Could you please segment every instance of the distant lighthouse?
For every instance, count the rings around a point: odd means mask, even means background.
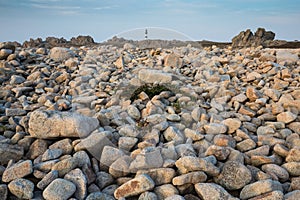
[[[148,37],[148,31],[149,30],[145,29],[145,38],[147,41]]]

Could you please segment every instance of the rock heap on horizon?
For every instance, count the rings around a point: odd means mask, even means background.
[[[258,47],[237,49],[216,47],[198,48],[187,45],[182,47],[141,49],[132,44],[126,44],[121,48],[109,45],[74,47],[33,48],[13,47],[9,44],[3,44],[1,52],[6,54],[0,59],[0,199],[67,199],[86,200],[102,199],[199,200],[223,199],[234,200],[283,200],[300,199],[300,49],[273,49]]]
[[[232,39],[232,47],[236,48],[249,47],[255,47],[260,46],[260,45],[265,47],[271,41],[273,41],[275,37],[275,33],[274,33],[271,31],[267,31],[263,28],[258,28],[254,35],[249,28],[245,31],[240,32],[239,34]]]

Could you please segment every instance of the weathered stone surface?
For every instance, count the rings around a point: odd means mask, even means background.
[[[53,165],[52,170],[57,170],[59,174],[60,178],[61,177],[68,173],[72,170],[76,168],[77,166],[77,160],[75,158],[71,157],[69,158],[67,158],[60,161]]]
[[[194,184],[202,182],[205,182],[207,178],[207,176],[204,172],[200,171],[196,171],[198,172],[192,172],[178,176],[177,176],[173,178],[172,183],[174,185],[182,185],[191,183]]]
[[[284,199],[284,195],[282,191],[281,191],[275,190],[277,191],[274,191],[261,195],[248,199],[250,200],[282,200]]]
[[[0,184],[0,195],[2,199],[7,199],[8,193],[8,186],[5,184]]]
[[[160,149],[153,149],[149,148],[149,150],[146,150],[140,154],[137,155],[135,159],[131,162],[130,167],[129,167],[132,172],[134,172],[138,170],[155,168],[159,168],[163,166],[163,160]]]
[[[183,60],[177,55],[173,53],[172,53],[168,55],[164,58],[164,66],[168,67],[172,67],[178,69],[176,68],[181,68],[182,64],[183,64]]]
[[[27,155],[30,159],[34,159],[41,155],[47,150],[48,146],[47,141],[42,139],[36,139],[30,146],[29,150],[27,154]]]
[[[116,161],[118,159],[125,155],[125,153],[121,150],[120,150],[117,148],[109,146],[105,146],[103,149],[101,156],[100,163],[108,167],[110,167],[112,163]]]
[[[58,178],[58,172],[57,170],[53,170],[51,171],[43,177],[43,179],[38,182],[37,187],[42,190],[46,189],[44,188],[46,187],[53,181]]]
[[[283,191],[282,185],[278,181],[274,181],[269,179],[266,180],[258,181],[245,186],[242,190],[240,194],[240,199],[247,199],[253,197],[270,192],[276,190]]]
[[[214,183],[197,183],[199,184],[195,184],[195,189],[198,195],[204,200],[217,200],[222,199],[235,200],[239,199],[233,197],[222,187]]]
[[[156,187],[155,186],[154,193],[157,195],[158,199],[165,199],[169,197],[180,193],[178,191],[176,188],[176,187],[171,184],[165,184],[160,186]]]
[[[44,139],[60,137],[86,137],[99,126],[99,121],[95,118],[87,117],[79,114],[66,112],[48,111],[36,111],[31,114],[29,122],[29,132],[31,136]]]
[[[156,186],[164,184],[171,183],[173,178],[175,175],[175,170],[171,168],[157,168],[155,169],[145,170],[141,170],[137,171],[136,176],[143,174],[146,174],[150,176],[153,181],[154,181]]]
[[[287,111],[288,112],[284,112],[277,115],[277,121],[286,123],[286,124],[291,122],[295,120],[297,117],[297,115],[296,115],[291,112]]]
[[[300,195],[300,190],[295,190],[293,191],[288,193],[284,195],[284,199],[287,200],[294,200],[299,199]]]
[[[13,160],[16,161],[20,160],[24,153],[24,148],[18,145],[13,145],[5,143],[0,143],[0,164],[2,165],[7,164],[9,160]]]
[[[206,134],[222,134],[226,133],[227,129],[227,127],[223,124],[211,123],[209,124],[204,126],[204,128],[206,132]]]
[[[227,126],[228,127],[228,131],[226,131],[230,134],[234,133],[239,127],[240,129],[241,123],[241,121],[239,119],[235,118],[230,118],[223,120],[221,123]]]
[[[266,164],[261,167],[261,169],[265,172],[270,174],[274,174],[273,173],[278,177],[280,181],[284,182],[288,180],[289,178],[289,173],[283,168],[275,164]]]
[[[144,69],[140,70],[138,75],[139,79],[140,79],[146,83],[156,83],[154,82],[161,83],[170,83],[173,79],[173,78],[172,74],[163,72],[158,70],[147,69]]]
[[[20,178],[19,178],[12,181],[8,184],[9,191],[18,198],[21,199],[32,199],[34,195],[33,193],[34,189],[34,183],[29,180]]]
[[[72,182],[59,178],[57,179],[56,179],[47,186],[43,192],[43,198],[47,200],[66,200],[70,198],[75,192],[76,190],[76,186]]]
[[[74,57],[75,54],[69,49],[61,47],[54,47],[50,50],[50,54],[49,55],[51,59],[57,62],[61,62],[66,60],[72,57]]]
[[[109,168],[109,172],[112,176],[117,177],[123,177],[129,174],[130,172],[130,168],[129,170],[130,165],[133,160],[130,156],[125,155],[121,157],[120,157],[111,164]]]
[[[114,194],[115,198],[128,197],[137,195],[142,193],[153,189],[155,185],[154,181],[147,175],[143,175],[140,175],[131,180],[130,180],[119,187],[115,190]]]
[[[77,168],[67,173],[64,177],[64,179],[69,181],[73,183],[76,187],[76,190],[74,196],[77,198],[75,199],[81,200],[85,199],[87,195],[87,180],[85,176],[81,170]]]
[[[300,176],[300,162],[289,162],[282,165],[282,167],[286,169],[288,171],[291,176]]]
[[[224,165],[221,170],[221,172],[216,178],[217,183],[218,183],[226,189],[231,190],[235,190],[243,188],[246,185],[250,182],[252,178],[251,171],[244,165],[238,162],[234,161],[227,161]]]
[[[25,161],[24,161],[14,164],[13,165],[8,167],[4,172],[2,176],[2,181],[5,182],[9,182],[18,178],[22,178],[32,173],[33,171],[33,167],[32,162],[31,160],[27,160]]]

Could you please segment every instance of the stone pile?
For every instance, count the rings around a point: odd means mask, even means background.
[[[201,49],[189,46],[169,49],[140,49],[131,44],[125,44],[123,48],[106,45],[91,47],[69,48],[55,47],[51,49],[41,48],[11,48],[9,44],[0,48],[4,55],[0,62],[0,199],[7,199],[159,199],[202,199],[206,200],[217,199],[300,199],[300,70],[299,49],[287,49],[283,50],[258,48],[233,49],[212,47]]]

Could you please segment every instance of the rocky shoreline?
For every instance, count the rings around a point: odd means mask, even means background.
[[[121,47],[106,44],[76,47],[22,47],[9,43],[1,43],[0,50],[0,199],[178,199],[203,200],[220,199],[300,199],[300,59],[300,49],[271,49],[261,47],[233,48],[229,46],[222,48],[215,46],[196,48],[191,45],[169,48],[140,48],[131,43],[126,43]]]

